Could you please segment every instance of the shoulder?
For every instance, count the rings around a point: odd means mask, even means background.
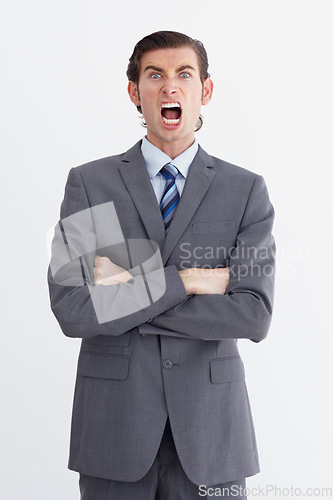
[[[115,168],[121,164],[122,159],[125,153],[120,154],[112,155],[93,160],[79,165],[73,168],[81,175],[86,175],[90,173],[95,173],[98,171],[106,169]]]
[[[211,155],[209,155],[211,162],[212,166],[215,166],[216,172],[237,180],[248,180],[254,182],[259,175],[259,174],[242,166],[237,165]]]
[[[71,169],[76,171],[83,177],[88,178],[92,175],[101,174],[102,176],[107,173],[107,174],[114,173],[118,174],[119,168],[123,162],[126,162],[132,159],[136,159],[138,156],[142,156],[141,149],[141,140],[136,143],[136,144],[126,151],[119,154],[103,157],[80,165]]]
[[[213,155],[209,155],[200,147],[199,152],[202,162],[208,167],[212,168],[215,174],[214,181],[218,187],[225,188],[239,200],[242,195],[244,199],[251,200],[256,200],[261,203],[266,203],[270,204],[268,189],[264,177],[260,174],[238,165],[226,161]]]
[[[257,183],[264,181],[263,177],[259,174],[242,166],[231,163],[225,160],[209,154],[200,147],[199,148],[198,153],[203,163],[214,171],[216,180],[217,181],[236,191],[248,192]]]
[[[208,154],[210,161],[209,165],[214,169],[216,181],[218,186],[222,186],[238,200],[242,199],[245,201],[245,205],[247,216],[243,218],[243,222],[254,220],[255,218],[262,219],[270,217],[274,218],[274,209],[270,200],[264,176],[245,168]]]

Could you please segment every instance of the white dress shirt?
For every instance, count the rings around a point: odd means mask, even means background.
[[[181,196],[188,173],[189,168],[198,150],[198,144],[195,138],[194,143],[182,153],[173,160],[165,153],[148,141],[146,135],[142,141],[141,149],[153,188],[157,198],[158,203],[160,203],[166,183],[166,179],[160,171],[165,164],[172,163],[179,171],[175,180],[179,195]]]

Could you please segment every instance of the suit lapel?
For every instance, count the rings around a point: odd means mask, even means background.
[[[143,156],[141,150],[141,140],[125,153],[122,159],[122,163],[119,170],[128,191],[141,217],[149,238],[154,241],[162,248],[165,240],[165,233],[164,224],[155,193],[152,186]]]
[[[160,210],[141,151],[141,140],[124,154],[120,168],[120,172],[124,182],[141,217],[149,238],[154,241],[160,246],[164,266],[174,248],[189,224],[193,216],[200,204],[216,173],[211,169],[212,161],[210,157],[200,146],[196,155],[190,167],[183,191],[173,219],[167,234],[166,235],[162,216]]]

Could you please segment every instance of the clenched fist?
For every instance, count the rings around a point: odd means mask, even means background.
[[[95,285],[115,285],[119,283],[126,282],[133,277],[130,273],[123,268],[115,264],[107,257],[102,257],[97,255],[95,258],[95,266],[93,269],[94,281]]]

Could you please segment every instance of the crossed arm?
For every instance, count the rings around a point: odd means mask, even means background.
[[[232,338],[247,338],[257,343],[266,337],[272,317],[274,282],[275,246],[271,233],[274,217],[274,210],[269,200],[265,182],[261,176],[257,176],[254,181],[240,226],[234,251],[229,260],[229,268],[209,269],[192,268],[179,272],[174,264],[164,267],[165,291],[159,299],[141,308],[142,292],[146,293],[144,286],[140,288],[142,276],[134,276],[105,257],[95,257],[95,253],[88,255],[75,266],[74,261],[65,266],[63,276],[58,280],[49,272],[48,277],[52,310],[66,336],[85,338],[101,335],[118,336],[137,326],[141,334],[159,334],[191,339],[216,340]],[[91,208],[78,169],[72,169],[66,185],[65,196],[61,210],[61,221],[76,212]],[[136,312],[102,322],[98,321],[92,298],[95,294],[106,311],[118,311],[124,302],[140,304]],[[73,237],[73,241],[93,241],[95,237],[93,221],[84,230],[79,226],[80,234]],[[150,272],[144,277],[152,282],[151,290],[161,285],[156,272]],[[238,249],[252,250],[252,254],[244,256]],[[81,270],[86,270],[83,284]],[[118,286],[92,286],[108,284]],[[112,278],[110,282],[103,281]]]
[[[189,268],[189,269],[178,271],[184,286],[187,295],[198,294],[225,294],[230,278],[229,273],[229,268],[218,268],[214,269],[196,268]],[[129,281],[133,276],[126,270],[112,262],[109,258],[105,257],[96,256],[93,271],[95,285],[105,285],[103,286],[115,285]]]

